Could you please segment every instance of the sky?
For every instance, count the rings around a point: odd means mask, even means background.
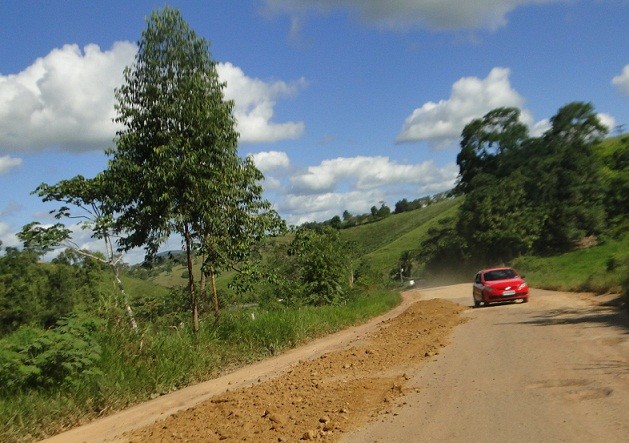
[[[123,68],[132,64],[148,14],[165,5],[177,8],[196,34],[207,40],[220,77],[226,84],[224,95],[235,102],[240,156],[251,155],[264,176],[265,196],[289,224],[326,220],[343,213],[362,214],[383,203],[392,208],[403,198],[411,200],[451,189],[456,184],[459,137],[465,124],[500,106],[518,106],[532,136],[541,134],[559,108],[572,101],[591,102],[612,135],[629,129],[629,0],[309,0],[260,0],[152,1],[0,0],[0,239],[4,247],[20,245],[15,235],[28,222],[55,223],[48,213],[54,206],[31,194],[40,183],[53,184],[80,174],[89,178],[108,167],[105,149],[113,147],[116,130],[114,90],[123,83]],[[99,249],[87,232],[76,230],[75,239],[82,248]]]

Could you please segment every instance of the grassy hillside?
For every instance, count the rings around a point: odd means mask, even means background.
[[[610,158],[620,151],[626,150],[629,143],[629,134],[625,134],[618,136],[614,137],[610,137],[600,142],[596,147],[594,151],[597,156],[605,163],[609,162]]]
[[[454,217],[460,204],[460,200],[439,203],[424,209],[413,211],[409,213],[413,228],[399,235],[388,243],[381,246],[365,255],[365,259],[369,262],[374,269],[377,269],[386,274],[394,268],[395,268],[402,253],[408,251],[417,251],[421,243],[427,236],[428,229],[437,225],[440,220],[446,217]],[[408,215],[405,213],[398,216]]]
[[[516,259],[513,264],[519,271],[525,274],[528,281],[532,286],[541,288],[571,291],[583,291],[600,293],[621,291],[623,282],[629,277],[629,233],[618,239],[607,239],[599,245],[585,249],[581,249],[556,256],[548,257],[527,256]]]
[[[421,235],[417,236],[417,231],[435,219],[441,217],[444,212],[452,209],[460,204],[460,199],[439,202],[424,208],[398,214],[393,214],[379,221],[347,229],[341,231],[342,238],[347,241],[355,241],[359,246],[359,250],[364,254],[372,254],[384,248],[390,248],[393,243],[399,242],[402,237],[409,235],[408,241],[421,238]],[[400,252],[411,249],[410,245],[406,248],[402,242]],[[397,261],[398,253],[393,261]]]
[[[398,214],[393,214],[381,220],[346,229],[341,230],[341,238],[345,241],[351,241],[356,243],[360,258],[365,260],[373,269],[384,275],[388,275],[389,271],[395,267],[400,256],[404,251],[416,250],[421,242],[425,238],[427,230],[438,222],[442,217],[454,216],[462,199],[455,199],[438,202],[424,208]],[[187,272],[186,267],[179,265],[175,265],[167,272],[163,272],[152,279],[154,283],[166,287],[181,286],[187,284],[186,276]],[[227,294],[231,293],[227,285],[233,274],[227,273],[217,279],[218,290]],[[195,263],[197,269],[200,263]]]

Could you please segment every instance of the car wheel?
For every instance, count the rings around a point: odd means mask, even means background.
[[[522,299],[522,303],[528,303],[529,300],[527,296],[526,298],[524,298]]]
[[[477,300],[475,300],[477,299],[473,297],[474,303],[474,307],[479,307],[481,304],[481,302]]]

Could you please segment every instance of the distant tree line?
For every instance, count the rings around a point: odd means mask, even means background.
[[[98,284],[101,280],[103,265],[96,261],[67,250],[49,263],[44,264],[39,262],[39,255],[30,249],[22,250],[12,247],[6,247],[0,258],[0,336],[12,332],[21,326],[27,324],[44,328],[49,328],[55,325],[61,318],[79,310],[89,309],[99,297]]]
[[[336,215],[329,219],[321,222],[306,222],[300,226],[304,228],[316,229],[328,226],[337,229],[345,229],[381,220],[392,214],[397,214],[423,208],[430,205],[453,197],[451,190],[429,196],[426,196],[410,201],[404,198],[396,203],[393,212],[389,206],[384,202],[380,202],[380,207],[374,206],[370,207],[370,212],[361,214],[352,214],[347,210],[343,211],[342,216]]]
[[[369,213],[357,214],[355,215],[346,210],[342,214],[342,216],[336,215],[329,219],[321,222],[307,222],[300,225],[301,228],[316,229],[327,227],[331,227],[335,229],[344,229],[384,219],[391,214],[391,210],[384,202],[380,202],[380,207],[372,206]]]
[[[438,193],[431,196],[426,196],[410,201],[405,198],[397,202],[395,205],[394,213],[397,214],[414,210],[424,208],[430,205],[453,197],[452,191],[445,191],[447,192]]]

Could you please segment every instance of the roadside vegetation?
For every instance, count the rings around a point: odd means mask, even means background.
[[[24,248],[0,247],[0,441],[36,440],[128,406],[209,378],[383,313],[399,303],[399,288],[438,282],[468,281],[478,267],[509,263],[525,273],[531,285],[563,290],[626,291],[629,283],[629,241],[627,219],[629,136],[604,139],[605,133],[591,105],[575,102],[560,109],[543,137],[529,138],[516,109],[498,109],[467,125],[462,134],[459,184],[452,192],[396,202],[394,212],[382,201],[366,214],[351,215],[348,211],[323,222],[289,228],[262,196],[261,175],[251,160],[238,158],[233,103],[225,100],[206,42],[195,35],[176,10],[168,8],[152,13],[141,38],[136,63],[125,71],[125,83],[117,92],[120,130],[107,169],[90,179],[79,176],[50,185],[43,183],[33,192],[45,201],[59,204],[52,213],[59,222],[51,227],[30,222],[19,235]],[[72,241],[72,230],[65,224],[78,222],[103,244],[105,254],[81,249]],[[123,262],[123,253],[133,247],[144,247],[147,260],[133,267]],[[175,233],[183,239],[183,251],[157,252],[164,241]],[[46,254],[60,246],[63,250],[50,262],[42,261]]]
[[[629,235],[624,234],[621,238],[615,239],[611,238],[603,240],[596,246],[584,248],[550,257],[532,256],[523,256],[514,260],[512,264],[521,272],[525,274],[527,280],[531,286],[547,289],[564,291],[593,292],[599,294],[611,292],[618,293],[627,293],[627,278],[629,278]]]

